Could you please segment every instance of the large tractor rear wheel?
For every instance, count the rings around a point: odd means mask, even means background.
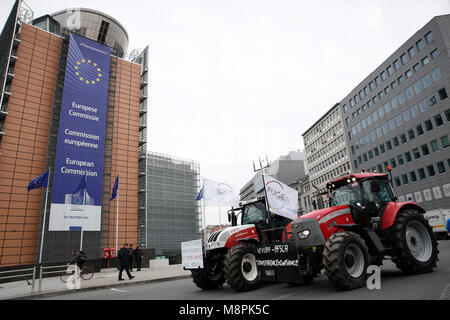
[[[369,265],[369,258],[368,249],[364,241],[357,233],[346,231],[333,234],[327,241],[324,248],[323,259],[323,263],[325,267],[325,272],[330,283],[335,287],[342,290],[348,290],[366,286],[367,274],[366,270]]]
[[[418,274],[431,272],[436,265],[438,250],[436,237],[426,219],[416,209],[404,209],[397,214],[394,224],[390,229],[392,245],[396,256],[393,261],[399,269],[408,274]]]
[[[226,253],[224,264],[224,272],[227,283],[230,287],[238,291],[247,291],[255,289],[259,284],[259,276],[256,264],[256,259],[255,255],[256,247],[254,243],[242,243],[234,246]]]
[[[223,285],[225,281],[223,270],[223,254],[215,254],[211,255],[207,255],[205,261],[205,265],[203,269],[191,270],[191,275],[194,282],[197,286],[202,289],[207,290],[215,289]]]

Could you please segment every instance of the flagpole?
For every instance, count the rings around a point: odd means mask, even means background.
[[[220,202],[218,203],[219,215],[219,224],[221,230],[222,228],[221,217],[221,213]]]
[[[116,254],[118,251],[118,236],[119,218],[119,194],[120,192],[118,186],[117,187],[117,192],[116,209],[116,245],[115,243],[116,250]],[[120,177],[120,173],[119,172],[118,177]]]
[[[80,251],[82,251],[83,247],[83,242],[84,224],[84,218],[86,207],[86,176],[83,178],[85,179],[84,190],[83,204],[82,219],[81,231],[80,244]]]
[[[40,265],[42,261],[43,245],[44,237],[46,218],[47,205],[48,195],[49,185],[51,172],[51,168],[49,166],[49,174],[47,178],[47,179],[46,198],[45,199],[44,214],[42,228],[41,237],[40,250],[39,259],[39,263]]]

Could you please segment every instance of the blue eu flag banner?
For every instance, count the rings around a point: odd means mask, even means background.
[[[201,200],[203,197],[203,189],[202,187],[198,194],[196,200]]]
[[[86,189],[86,175],[84,175],[77,188],[73,193],[74,194],[78,193],[81,189],[82,190]]]
[[[30,182],[27,188],[29,193],[30,190],[42,187],[47,187],[48,181],[49,171],[47,171],[36,178]]]
[[[116,197],[116,191],[118,190],[119,180],[119,175],[117,175],[115,182],[113,187],[112,194],[110,201],[114,200]]]

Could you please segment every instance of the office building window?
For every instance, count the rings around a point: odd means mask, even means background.
[[[404,54],[400,56],[400,58],[404,66],[407,62],[408,60],[408,59],[406,55],[407,54]]]
[[[421,61],[424,66],[425,66],[429,63],[429,59],[426,55],[426,57],[424,57]]]
[[[441,101],[446,99],[448,96],[446,92],[446,90],[447,89],[443,88],[439,90],[438,93]]]
[[[394,179],[395,185],[396,187],[400,187],[401,185],[400,178],[399,177],[395,177]]]
[[[435,171],[434,167],[433,165],[429,165],[428,167],[427,165],[428,176],[432,177],[433,176],[436,174]]]
[[[433,152],[435,152],[439,151],[439,148],[437,140],[433,140],[432,142],[431,140],[431,145]]]
[[[410,140],[413,140],[415,137],[414,131],[415,130],[412,129],[408,130],[408,136]]]
[[[389,76],[393,74],[394,72],[394,71],[391,65],[389,65],[386,70],[387,70],[387,72]]]
[[[408,69],[405,73],[406,78],[410,78],[412,76],[412,72],[411,69]]]
[[[395,109],[398,105],[396,97],[394,97],[391,101],[392,110],[393,109]]]
[[[369,93],[368,87],[366,85],[363,89],[365,95],[368,95]]]
[[[413,105],[415,106],[412,106],[410,110],[411,110],[412,117],[414,118],[418,116],[419,114],[418,106],[417,105]]]
[[[410,58],[413,58],[416,54],[415,48],[413,47],[412,47],[408,49],[408,51]]]
[[[420,51],[425,47],[425,46],[424,42],[421,38],[416,44],[419,52]]]
[[[372,80],[369,84],[369,88],[372,90],[374,90],[375,86],[374,82]]]
[[[405,78],[402,74],[401,76],[397,78],[399,84],[403,83],[405,79]]]
[[[384,109],[386,114],[390,112],[391,111],[391,107],[389,102],[384,105]]]
[[[428,102],[430,106],[431,107],[432,107],[437,104],[437,100],[435,96],[433,95],[432,95],[428,98]]]
[[[414,65],[413,68],[414,71],[417,72],[420,70],[420,64],[418,63]]]
[[[373,153],[370,149],[370,151],[368,151],[368,155],[369,159],[373,159]]]
[[[394,89],[397,87],[397,82],[395,81],[394,80],[391,84],[391,88]]]
[[[433,79],[433,81],[438,81],[441,77],[440,69],[439,68],[435,68],[432,72],[431,74]]]
[[[343,109],[344,113],[348,111],[348,109],[345,103],[343,106]]]
[[[436,49],[432,51],[431,54],[432,59],[434,59],[439,56],[439,51],[440,50]]]
[[[443,125],[443,120],[440,114],[439,114],[434,117],[437,128],[438,127],[442,125]]]
[[[424,132],[424,131],[421,124],[420,124],[416,127],[417,135],[419,136],[425,133]]]
[[[398,60],[395,60],[394,63],[395,70],[398,70],[400,68],[400,64]]]
[[[427,144],[425,144],[421,146],[423,155],[425,156],[429,154],[430,154],[430,152]]]
[[[413,92],[411,87],[408,87],[405,91],[406,96],[408,100],[412,98],[413,96]]]
[[[390,161],[391,165],[392,168],[396,168],[397,166],[396,162],[394,158],[393,157]]]
[[[430,75],[425,75],[422,79],[422,80],[424,87],[425,88],[431,85],[431,80],[429,76]]]
[[[425,35],[425,39],[426,38],[428,44],[434,41],[434,37],[431,31],[429,32]]]
[[[425,112],[427,109],[427,105],[426,100],[422,100],[419,104],[419,106],[421,113]]]
[[[399,141],[397,137],[394,137],[393,140],[394,147],[398,147],[399,145]]]
[[[403,174],[402,177],[402,181],[404,185],[409,183],[409,182],[408,178],[406,174]]]
[[[389,86],[385,87],[384,90],[385,94],[389,94],[387,93],[391,92],[391,87]]]
[[[381,154],[385,153],[385,148],[384,144],[383,144],[379,146],[379,151],[380,149]]]
[[[402,117],[403,116],[399,115],[395,118],[395,120],[397,127],[400,127],[403,123]]]
[[[440,138],[442,145],[443,148],[448,148],[446,147],[450,146],[450,144],[449,139],[447,135],[444,136]]]
[[[387,150],[391,150],[392,148],[392,144],[390,140],[386,142],[386,146]]]
[[[420,179],[425,179],[426,177],[425,170],[423,168],[419,168],[421,169],[418,169],[418,174]]]
[[[415,160],[419,159],[421,156],[419,150],[419,148],[414,148],[412,151],[413,155]]]
[[[402,155],[400,155],[397,157],[398,165],[400,166],[404,164],[404,160]]]
[[[395,128],[395,123],[394,119],[391,119],[389,122],[389,126],[390,130],[394,130]]]
[[[445,166],[443,162],[439,162],[437,163],[438,173],[441,174],[442,174],[446,172],[446,170]]]
[[[416,82],[415,82],[413,86],[414,88],[415,93],[417,94],[421,92],[422,90],[422,84],[420,80]]]
[[[402,144],[407,142],[407,139],[405,134],[401,134],[400,136],[400,140],[402,143]]]
[[[378,76],[375,78],[375,82],[376,86],[380,86],[379,85],[381,82],[380,78]]]
[[[406,122],[410,120],[411,118],[411,114],[410,116],[409,110],[406,110],[402,113],[404,121]]]
[[[410,178],[411,182],[413,182],[417,181],[417,177],[415,171],[413,171],[408,174],[410,174]]]
[[[428,133],[430,131],[434,128],[433,127],[431,120],[426,120],[425,122],[425,126]]]
[[[450,121],[450,109],[447,109],[445,112],[446,117],[447,121]]]
[[[378,164],[377,169],[378,167],[378,172],[381,173],[383,172],[383,168],[381,164]]]
[[[408,163],[412,161],[412,158],[410,152],[406,152],[405,154],[404,152],[405,158],[406,163]]]
[[[378,147],[375,147],[373,150],[375,157],[379,156],[379,151]],[[448,144],[448,140],[447,138],[447,142]],[[442,141],[442,138],[441,139]]]

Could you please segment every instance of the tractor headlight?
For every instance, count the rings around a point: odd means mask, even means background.
[[[299,239],[303,240],[307,238],[308,238],[308,237],[310,233],[310,231],[306,229],[307,230],[304,230],[298,233],[298,235]]]

